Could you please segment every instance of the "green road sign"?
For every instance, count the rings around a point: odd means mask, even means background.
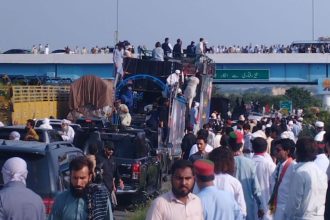
[[[215,79],[224,80],[268,80],[269,78],[269,72],[271,71],[264,69],[217,69],[216,72]]]
[[[287,100],[285,101],[280,101],[280,109],[285,112],[290,113],[292,112],[292,101]]]

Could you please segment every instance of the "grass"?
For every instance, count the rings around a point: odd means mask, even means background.
[[[146,218],[147,212],[153,200],[153,199],[149,197],[146,203],[142,204],[139,204],[135,210],[133,215],[128,219],[130,220],[145,220]],[[170,190],[171,186],[168,180],[167,182],[163,182],[163,186],[161,192],[159,193],[164,193]]]
[[[128,219],[131,220],[145,220],[146,218],[147,212],[151,204],[151,200],[150,202],[149,200],[145,206],[141,206],[136,209],[134,213],[134,215],[133,215]]]

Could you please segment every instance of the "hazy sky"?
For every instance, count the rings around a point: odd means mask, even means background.
[[[173,45],[177,38],[182,38],[185,47],[191,40],[198,41],[199,37],[205,37],[210,45],[246,45],[250,43],[255,44],[288,44],[295,40],[312,40],[312,0],[179,0],[119,0],[119,40],[127,40],[136,45],[146,45],[151,49],[157,40],[162,42],[165,37],[169,37]],[[41,43],[50,45],[51,50],[62,48],[67,45],[71,47],[84,47],[114,45],[114,33],[116,29],[116,8],[117,0],[1,0],[0,13],[0,50],[6,50],[12,48],[23,48],[30,49],[32,45]],[[322,36],[330,36],[330,0],[315,0],[314,4],[315,20],[315,38]]]

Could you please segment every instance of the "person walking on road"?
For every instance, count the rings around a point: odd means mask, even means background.
[[[212,161],[202,159],[195,161],[194,165],[196,176],[196,182],[200,191],[197,195],[198,195],[202,202],[204,213],[204,220],[243,220],[243,216],[239,206],[235,200],[233,195],[228,192],[223,190],[219,190],[214,184],[214,165]]]
[[[317,150],[314,144],[314,139],[305,137],[298,140],[296,144],[296,157],[297,163],[294,168],[294,172],[291,179],[289,190],[289,194],[284,213],[285,220],[298,219],[305,219],[322,220],[324,219],[325,205],[327,186],[327,177],[325,173],[318,168],[314,161],[316,157]]]
[[[203,220],[203,212],[201,200],[195,195],[191,193],[195,182],[195,175],[193,166],[191,162],[186,160],[176,160],[171,169],[171,178],[172,190],[160,196],[153,201],[151,206],[148,211],[147,215],[146,220],[176,220],[174,219],[183,220]]]
[[[94,184],[92,183],[93,165],[91,161],[85,156],[75,157],[69,164],[70,176],[70,189],[59,194],[56,198],[50,215],[48,220],[75,220],[79,219],[84,220],[90,219],[109,220],[113,220],[113,216],[108,191],[103,185]]]
[[[285,207],[289,194],[289,188],[292,177],[295,162],[292,157],[291,157],[295,147],[295,144],[293,140],[286,138],[288,139],[280,139],[275,141],[274,144],[275,157],[278,162],[277,166],[271,177],[271,185],[272,193],[269,202],[269,208],[272,215],[273,213],[273,220],[284,220],[284,213]]]
[[[235,176],[241,183],[243,188],[244,196],[246,204],[247,212],[246,220],[254,220],[259,218],[263,218],[264,215],[265,205],[262,201],[260,185],[257,177],[256,170],[256,166],[252,159],[245,157],[242,152],[243,148],[243,134],[239,131],[229,132],[229,138],[228,142],[230,149],[234,152],[235,166]]]

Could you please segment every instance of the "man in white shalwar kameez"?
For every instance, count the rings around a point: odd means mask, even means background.
[[[279,162],[276,168],[271,177],[271,187],[272,191],[271,198],[269,202],[270,211],[273,215],[273,220],[284,220],[284,212],[286,203],[288,199],[289,193],[289,188],[292,176],[294,165],[297,163],[292,159],[291,155],[295,147],[294,141],[288,138],[286,139],[279,139],[274,142],[275,150],[275,157]]]
[[[326,133],[326,131],[324,131],[324,123],[320,121],[317,121],[315,124],[316,128],[318,132],[314,138],[315,144],[317,151],[317,155],[315,160],[314,161],[319,168],[324,172],[326,173],[327,170],[329,166],[329,160],[326,154],[325,153],[325,147],[326,145],[324,141],[324,136]]]
[[[255,163],[256,165],[256,174],[260,185],[262,202],[266,208],[265,211],[264,220],[268,220],[272,219],[272,217],[269,211],[268,205],[267,205],[271,195],[270,182],[270,178],[275,169],[276,166],[272,160],[270,156],[267,155],[267,143],[266,139],[260,137],[256,137],[252,142],[252,146],[254,153],[254,155],[252,159]]]
[[[325,173],[318,168],[314,161],[316,157],[316,149],[314,145],[314,139],[306,137],[298,140],[296,144],[296,156],[297,164],[295,165],[293,175],[291,180],[288,199],[285,210],[285,220],[301,219],[302,220],[324,220],[325,203],[327,187],[327,177]]]
[[[259,218],[263,218],[266,208],[262,200],[260,187],[256,173],[256,167],[254,162],[250,159],[244,156],[242,152],[243,148],[243,135],[239,130],[234,132],[230,132],[229,137],[229,148],[233,151],[234,155],[235,163],[235,177],[241,182],[244,194],[246,204],[246,208],[247,212],[246,220],[255,220]]]

